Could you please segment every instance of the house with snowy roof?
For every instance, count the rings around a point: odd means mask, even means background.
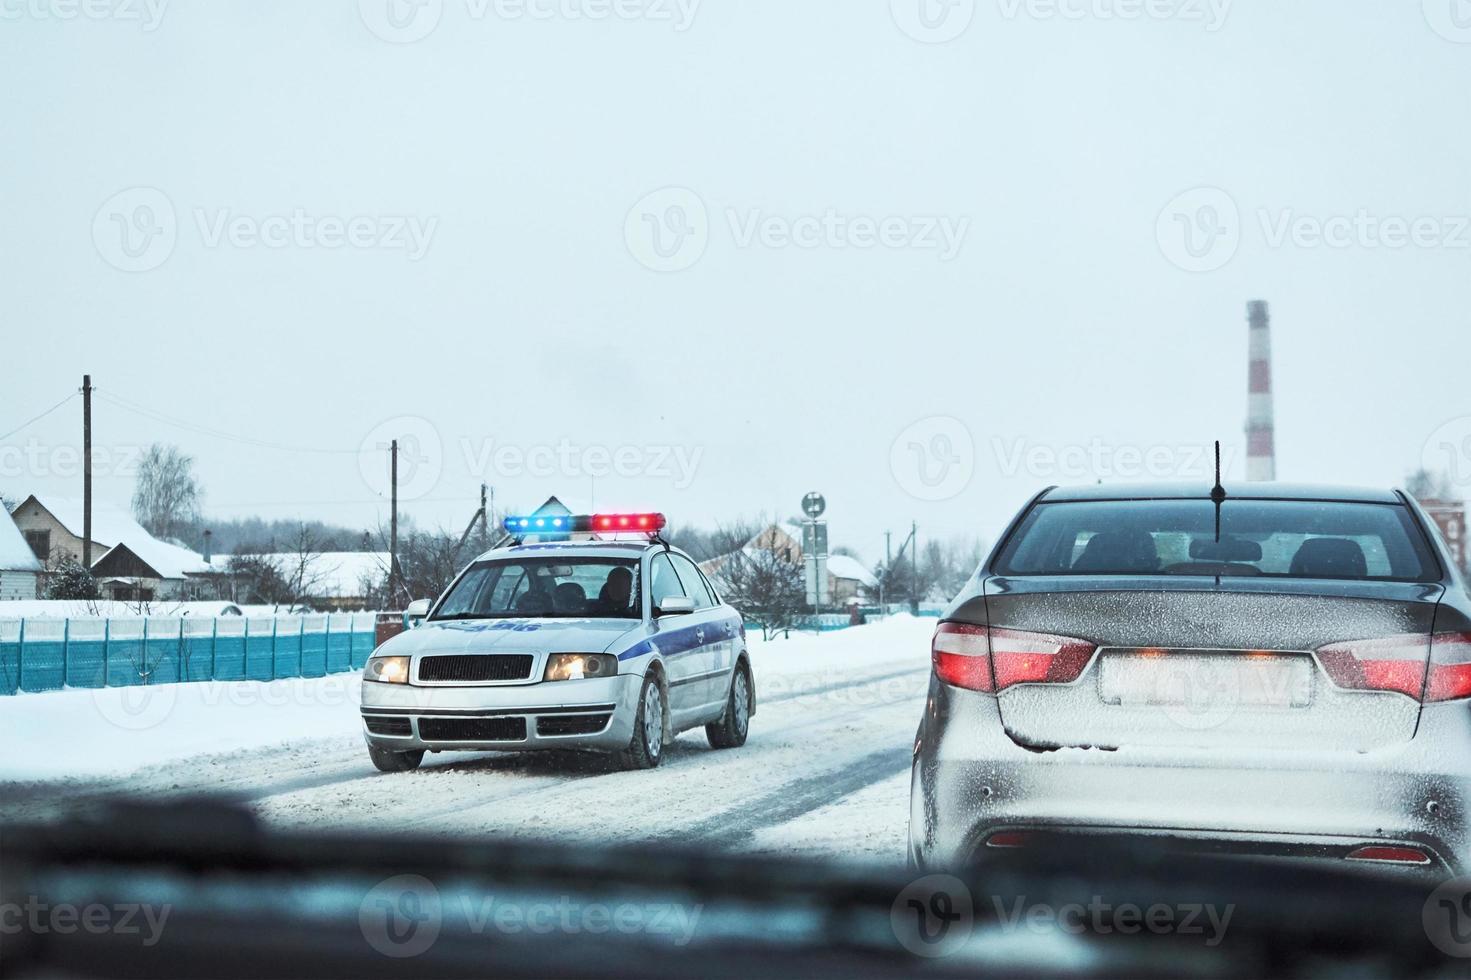
[[[12,600],[34,600],[38,597],[44,566],[31,549],[22,533],[4,507],[0,507],[0,601]]]
[[[858,560],[846,555],[828,555],[827,568],[830,601],[837,605],[862,596],[864,590],[877,588],[877,578]],[[748,554],[754,550],[771,552],[787,563],[799,566],[802,562],[802,527],[791,523],[774,524],[767,526],[755,535],[740,551]],[[738,552],[713,558],[698,565],[716,584],[720,586],[722,570],[728,566]]]
[[[91,539],[92,575],[97,579],[104,598],[134,602],[186,597],[192,588],[191,578],[208,574],[209,567],[202,557],[189,549],[154,538],[125,511],[109,504],[93,501]],[[11,515],[34,556],[51,569],[67,559],[82,561],[83,505],[80,499],[49,495],[27,497]]]
[[[387,578],[390,558],[389,552],[269,552],[235,555],[216,555],[209,564],[216,582],[216,591],[223,595],[236,593],[232,580],[237,562],[249,562],[274,569],[301,597],[301,605],[321,611],[344,612],[372,609],[376,601],[373,597],[383,590]]]

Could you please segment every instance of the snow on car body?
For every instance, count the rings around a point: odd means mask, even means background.
[[[657,766],[670,737],[703,724],[714,748],[742,745],[754,706],[754,690],[743,625],[737,611],[722,601],[689,557],[656,537],[664,521],[659,515],[633,515],[633,529],[650,532],[638,540],[540,540],[487,551],[460,574],[417,627],[387,641],[375,651],[366,668],[362,699],[365,737],[374,763],[388,772],[415,768],[426,751],[588,749],[614,753],[630,769]],[[628,516],[556,517],[560,537],[562,521],[600,533],[626,530]],[[506,526],[515,533],[536,534],[534,518],[510,518]]]

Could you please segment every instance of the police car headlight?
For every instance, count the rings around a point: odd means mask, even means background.
[[[548,660],[544,677],[545,681],[574,680],[612,676],[617,673],[617,657],[606,654],[580,654],[565,653],[551,655]]]
[[[405,656],[371,657],[367,662],[364,674],[364,680],[386,683],[408,684],[410,658]]]

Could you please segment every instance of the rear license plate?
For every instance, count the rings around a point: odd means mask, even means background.
[[[1196,707],[1215,704],[1287,709],[1310,707],[1313,695],[1313,663],[1307,656],[1224,652],[1165,652],[1157,653],[1104,653],[1100,667],[1100,696],[1105,703],[1126,706]]]

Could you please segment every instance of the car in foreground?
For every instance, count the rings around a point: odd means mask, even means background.
[[[1207,486],[1104,486],[1044,491],[1025,506],[971,582],[945,611],[933,639],[931,687],[916,743],[911,797],[910,858],[918,866],[982,863],[1005,848],[1046,847],[1058,838],[1139,837],[1168,848],[1316,863],[1371,865],[1399,874],[1464,874],[1471,863],[1471,600],[1433,521],[1403,492],[1268,484],[1224,488]]]
[[[670,740],[681,731],[704,726],[712,748],[744,745],[755,703],[753,678],[741,616],[720,598],[689,556],[660,539],[662,514],[512,517],[505,522],[516,541],[480,556],[462,572],[436,602],[411,605],[411,617],[424,616],[419,625],[383,643],[365,667],[361,710],[369,755],[380,771],[416,769],[427,751],[585,749],[611,753],[625,769],[657,767]]]

